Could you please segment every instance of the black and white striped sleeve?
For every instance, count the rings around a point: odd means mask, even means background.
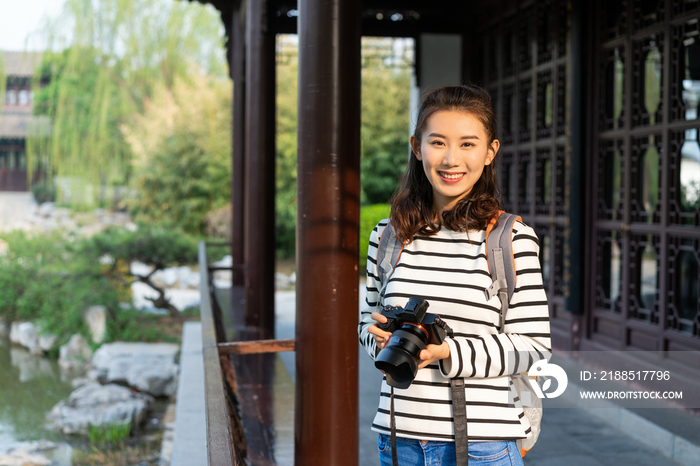
[[[548,303],[543,284],[539,258],[539,243],[533,229],[521,223],[515,223],[512,241],[516,275],[515,289],[507,313],[503,332],[469,337],[457,337],[447,340],[450,347],[450,357],[441,361],[440,366],[443,375],[449,378],[458,377],[481,378],[495,377],[527,371],[534,362],[541,359],[551,359],[551,345]]]
[[[388,222],[388,218],[380,222],[373,230],[370,235],[367,259],[366,290],[366,298],[365,303],[361,306],[358,329],[358,334],[360,343],[373,360],[377,351],[377,346],[373,335],[367,329],[376,322],[371,317],[372,312],[379,311],[380,307],[379,301],[379,291],[381,287],[377,270],[377,261],[376,259],[380,236]]]

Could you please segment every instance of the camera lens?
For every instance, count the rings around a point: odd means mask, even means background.
[[[404,323],[401,328],[393,333],[386,347],[380,352],[375,361],[375,367],[385,372],[387,376],[387,383],[397,388],[407,388],[415,378],[420,361],[419,356],[421,350],[425,349],[428,338],[428,333],[422,326],[411,323]]]

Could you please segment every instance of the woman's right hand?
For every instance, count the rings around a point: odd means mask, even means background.
[[[383,349],[386,345],[391,337],[392,334],[383,330],[379,327],[378,323],[387,323],[387,318],[379,312],[373,312],[370,317],[377,322],[368,328],[369,333],[373,335],[378,348]]]

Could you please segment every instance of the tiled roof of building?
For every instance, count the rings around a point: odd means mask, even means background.
[[[50,131],[50,122],[48,116],[36,116],[29,114],[23,114],[19,113],[7,114],[0,113],[0,139],[6,138],[9,139],[23,139],[27,137],[28,133],[33,133],[37,131],[41,134],[48,134]]]
[[[31,77],[34,73],[35,69],[41,64],[42,56],[42,52],[18,52],[0,51],[0,59],[2,63],[5,75],[8,77]]]

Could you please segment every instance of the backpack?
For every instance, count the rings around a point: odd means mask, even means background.
[[[486,252],[489,270],[493,281],[484,291],[487,301],[498,294],[501,304],[499,330],[502,334],[507,310],[516,285],[516,273],[512,247],[512,230],[515,222],[522,219],[517,215],[499,211],[498,215],[491,220],[486,230]],[[530,399],[530,406],[523,406],[524,414],[530,420],[531,430],[529,437],[516,441],[522,456],[535,445],[541,429],[542,409],[542,400],[537,397],[527,381],[527,372],[510,377],[519,400]],[[381,285],[378,302],[382,304],[389,280],[399,261],[404,244],[398,240],[390,220],[380,237],[377,254],[378,275]],[[464,398],[463,379],[452,379],[453,401],[461,403]],[[455,414],[455,437],[456,443],[458,438],[458,430],[465,434],[461,437],[466,438],[466,414],[461,420]],[[466,459],[466,444],[461,452]],[[460,456],[459,442],[457,445],[458,461]]]

